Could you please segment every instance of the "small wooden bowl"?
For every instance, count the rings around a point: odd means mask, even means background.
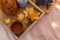
[[[18,21],[16,21],[11,24],[11,29],[14,34],[21,34],[23,31],[23,24]]]

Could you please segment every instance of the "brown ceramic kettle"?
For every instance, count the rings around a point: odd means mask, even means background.
[[[15,14],[18,10],[18,5],[16,1],[17,0],[1,0],[1,10],[6,14]]]

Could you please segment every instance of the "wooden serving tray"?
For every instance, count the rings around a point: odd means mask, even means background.
[[[5,26],[8,31],[17,39],[18,39],[24,36],[24,34],[25,34],[37,23],[39,19],[37,20],[35,20],[35,21],[30,24],[32,25],[28,25],[30,26],[26,28],[22,34],[18,37],[10,30],[8,26],[11,24],[7,25],[4,23],[6,26]],[[45,14],[44,11],[43,11],[31,1],[29,0],[28,0],[31,5],[40,12],[41,12],[41,15],[39,16],[40,20],[44,15]],[[0,19],[3,23],[4,20],[2,19],[7,18],[9,17],[7,16],[2,12],[1,13],[1,8],[0,11],[0,16],[1,14]]]

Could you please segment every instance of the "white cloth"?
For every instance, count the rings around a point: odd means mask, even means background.
[[[6,29],[4,24],[0,22],[0,40],[16,40],[16,38],[14,38],[10,32]]]
[[[47,15],[46,15],[33,27],[30,32],[31,36],[33,40],[60,40],[60,9],[59,9],[55,7],[54,6],[51,10],[51,12]]]

